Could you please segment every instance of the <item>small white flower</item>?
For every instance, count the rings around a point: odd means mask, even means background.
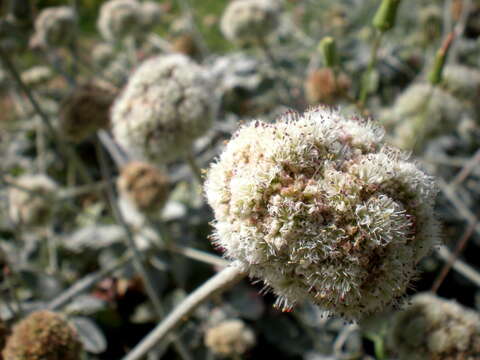
[[[64,46],[69,44],[72,40],[74,35],[76,22],[76,17],[73,9],[67,6],[60,6],[56,7],[50,7],[43,10],[38,16],[35,21],[35,32],[31,42],[36,45],[51,47]]]
[[[237,356],[242,355],[252,347],[254,346],[256,341],[254,332],[241,320],[237,319],[232,319],[228,320],[225,320],[210,328],[206,331],[204,341],[206,346],[214,353],[224,356]]]

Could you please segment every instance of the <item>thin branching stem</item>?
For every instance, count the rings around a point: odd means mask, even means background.
[[[154,347],[174,329],[187,319],[190,314],[200,305],[216,294],[229,289],[248,275],[235,262],[214,276],[194,291],[167,316],[163,320],[160,324],[135,347],[123,360],[137,360],[141,359]]]

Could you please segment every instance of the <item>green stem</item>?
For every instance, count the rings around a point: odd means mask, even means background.
[[[378,59],[378,53],[382,40],[383,36],[383,32],[376,32],[371,51],[370,60],[367,69],[362,78],[361,91],[360,89],[359,103],[362,108],[364,108],[367,99],[370,92],[371,75],[377,63]]]

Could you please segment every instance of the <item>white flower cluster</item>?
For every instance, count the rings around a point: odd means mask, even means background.
[[[97,23],[97,27],[104,39],[111,41],[116,41],[121,39],[128,35],[133,34],[139,31],[141,24],[141,12],[140,4],[135,0],[109,0],[102,5]]]
[[[54,74],[50,68],[46,66],[37,65],[32,67],[27,70],[23,71],[21,75],[21,78],[25,85],[31,86],[35,86],[43,84],[51,80],[54,76]]]
[[[319,107],[308,111],[304,114],[288,113],[273,124],[258,121],[242,126],[233,137],[218,160],[209,170],[205,185],[206,196],[215,213],[215,229],[214,242],[231,260],[238,260],[253,277],[259,278],[279,296],[276,305],[287,309],[304,300],[311,300],[327,311],[351,319],[380,310],[402,296],[415,273],[415,266],[437,241],[437,223],[432,212],[436,188],[432,179],[421,171],[401,153],[384,145],[382,139],[383,131],[372,123],[358,118],[345,119],[337,110]]]
[[[203,134],[211,127],[214,113],[215,104],[211,85],[207,78],[203,69],[184,55],[175,54],[156,57],[144,62],[131,77],[123,93],[114,104],[112,111],[112,131],[117,142],[135,158],[147,160],[154,163],[171,161],[185,154],[189,151],[194,140]]]
[[[67,6],[59,6],[57,7],[50,7],[43,10],[38,16],[35,21],[35,32],[32,39],[32,44],[44,47],[56,47],[68,45],[72,40],[74,35],[76,22],[76,17],[73,9]]]
[[[223,356],[233,357],[242,355],[247,351],[254,346],[256,341],[254,332],[241,320],[237,319],[231,319],[229,320],[225,320],[207,330],[204,339],[205,345],[214,353]]]
[[[453,301],[444,300],[428,293],[424,293],[415,296],[412,301],[412,305],[404,311],[397,313],[394,318],[390,339],[392,348],[399,356],[399,360],[449,359],[456,360],[472,360],[480,358],[480,316],[476,312],[467,309]]]
[[[228,5],[223,14],[220,25],[221,30],[225,37],[231,41],[242,43],[253,43],[257,42],[261,39],[266,37],[275,31],[277,27],[282,8],[279,0],[235,0]]]
[[[16,224],[28,226],[41,226],[47,224],[50,220],[53,213],[52,204],[58,187],[54,181],[48,177],[43,175],[25,175],[15,180],[16,187],[13,186],[9,188],[9,213],[11,218]]]
[[[141,24],[142,30],[146,32],[152,31],[154,27],[158,25],[161,19],[162,13],[160,6],[157,2],[151,1],[145,1],[140,4]]]
[[[392,127],[393,133],[392,140],[395,145],[406,150],[414,150],[421,152],[424,148],[429,140],[444,133],[455,130],[462,117],[466,112],[465,105],[453,96],[440,88],[432,86],[426,83],[416,83],[407,88],[397,99],[392,109],[385,112],[381,115],[383,121],[387,127]]]
[[[480,92],[480,71],[475,68],[458,65],[450,65],[445,67],[443,74],[443,82],[442,84],[448,92],[455,96],[460,100],[472,102],[479,108],[478,99]]]

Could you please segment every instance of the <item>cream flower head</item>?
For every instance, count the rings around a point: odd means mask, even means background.
[[[141,26],[141,8],[139,3],[135,0],[109,0],[102,5],[97,23],[97,27],[103,38],[109,41],[116,41],[121,39],[130,34],[134,34],[140,30]]]
[[[59,6],[57,7],[50,7],[43,10],[38,16],[35,21],[35,32],[31,42],[35,45],[53,47],[63,46],[67,45],[72,41],[74,34],[76,21],[76,17],[73,9],[67,6]]]
[[[205,185],[206,196],[215,213],[214,243],[225,252],[226,257],[240,262],[252,276],[260,279],[278,295],[277,306],[287,309],[304,300],[311,300],[327,311],[351,319],[380,310],[402,296],[416,272],[415,266],[437,241],[437,223],[432,212],[436,188],[432,179],[421,171],[399,151],[388,147],[382,142],[383,130],[371,122],[356,118],[345,118],[336,110],[319,107],[302,114],[288,113],[273,124],[257,121],[244,125],[237,131],[216,163],[209,169]]]
[[[411,306],[395,315],[391,329],[390,338],[392,350],[399,354],[399,360],[448,359],[457,360],[476,359],[480,358],[480,316],[476,312],[467,309],[453,301],[448,301],[428,293],[423,293],[413,297]]]
[[[263,38],[274,32],[278,24],[279,17],[281,12],[281,8],[280,1],[276,0],[236,0],[229,3],[223,14],[220,25],[220,29],[228,40],[240,43],[253,43],[258,42],[259,38]]]
[[[194,140],[205,133],[212,125],[215,103],[212,97],[213,90],[202,68],[184,55],[176,54],[156,57],[144,62],[131,77],[123,93],[114,104],[112,111],[112,130],[116,141],[137,159],[146,160],[153,163],[166,162],[173,160],[185,154],[189,151]]]

